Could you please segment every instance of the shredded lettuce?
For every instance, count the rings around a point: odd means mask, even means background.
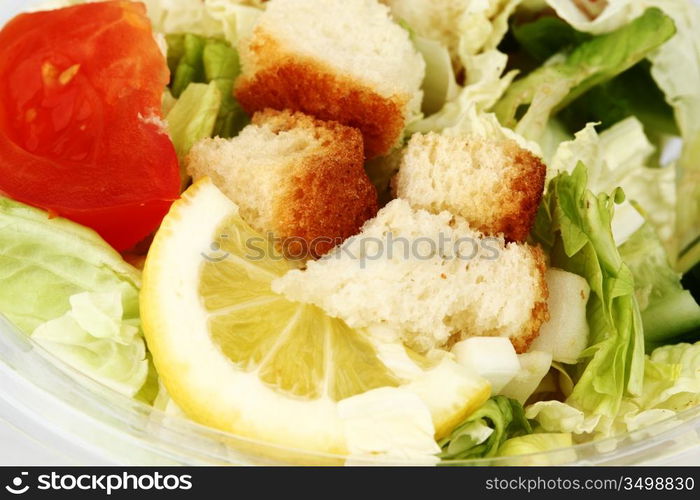
[[[146,357],[146,347],[141,333],[139,319],[124,319],[120,293],[116,292],[84,292],[69,297],[71,309],[61,317],[46,322],[34,330],[32,338],[50,352],[81,372],[130,397],[136,396],[147,381],[149,370],[149,363]]]
[[[496,50],[472,56],[466,62],[467,66],[466,71],[468,76],[464,86],[459,89],[455,98],[447,102],[439,111],[416,122],[410,123],[407,128],[408,135],[418,132],[434,131],[439,132],[447,128],[456,127],[462,122],[470,119],[466,115],[483,113],[495,104],[511,83],[516,73],[512,72],[502,76],[507,64],[507,56]],[[499,122],[494,119],[495,124]]]
[[[540,16],[529,22],[515,23],[512,28],[513,37],[525,53],[536,62],[542,63],[562,50],[570,50],[589,39],[589,35],[578,31],[565,21],[555,16]]]
[[[672,268],[665,250],[655,231],[648,224],[639,229],[620,249],[621,255],[633,274],[637,298],[640,306],[644,328],[644,337],[648,348],[676,341],[680,336],[693,335],[700,339],[700,307],[689,291],[685,290],[681,283],[681,275]]]
[[[213,82],[208,84],[194,83],[188,86],[166,116],[166,120],[170,137],[175,147],[181,165],[185,165],[183,160],[195,143],[200,140],[213,135],[221,107],[222,97],[217,85]]]
[[[424,114],[429,115],[439,111],[446,103],[454,98],[459,90],[448,48],[436,41],[415,35],[411,35],[414,46],[423,57],[426,64],[425,75],[422,88],[424,94],[422,108]]]
[[[77,368],[130,396],[137,394],[146,381],[149,372],[143,337],[140,330],[139,305],[140,272],[131,266],[93,231],[62,218],[52,218],[46,212],[0,197],[0,312],[23,332],[30,335],[50,351]]]
[[[223,27],[220,22],[212,17],[201,0],[143,0],[147,7],[148,14],[152,22],[155,31],[163,33],[193,33],[203,36],[218,36],[223,34]]]
[[[552,178],[560,172],[571,171],[579,161],[587,165],[589,188],[596,192],[611,192],[618,187],[623,187],[627,199],[616,208],[612,226],[615,240],[618,245],[623,243],[647,221],[651,223],[672,255],[675,247],[674,231],[676,196],[675,171],[672,167],[652,168],[645,166],[651,164],[655,149],[645,135],[642,124],[632,116],[598,135],[594,124],[589,124],[575,135],[574,140],[561,143],[549,163],[548,178]]]
[[[536,422],[539,430],[546,432],[570,432],[582,439],[588,439],[597,435],[601,437],[627,432],[637,431],[637,439],[647,437],[647,432],[639,433],[642,428],[668,420],[680,412],[700,404],[700,342],[693,344],[682,343],[658,348],[645,358],[643,390],[638,396],[624,398],[620,405],[620,410],[613,420],[606,427],[606,432],[600,433],[601,415],[588,414],[569,404],[556,401],[545,401],[536,403],[526,408],[526,416]]]
[[[517,70],[504,73],[509,58],[497,48],[508,29],[508,18],[522,0],[495,0],[490,2],[479,1],[467,2],[462,11],[452,19],[442,19],[447,11],[441,8],[411,5],[403,2],[393,6],[395,13],[412,34],[416,48],[423,54],[426,64],[424,111],[426,116],[410,123],[405,134],[431,131],[440,132],[449,128],[471,131],[475,129],[500,131],[501,127],[495,117],[483,116],[500,98],[516,76]],[[422,26],[422,19],[404,18],[405,12],[414,13],[419,12],[439,17],[446,30],[435,31]],[[505,133],[521,142],[520,137],[509,131]],[[448,68],[448,54],[452,57],[453,68]],[[528,144],[529,148],[539,151],[536,145]],[[410,19],[414,21],[414,25],[409,24]]]
[[[668,102],[674,108],[679,127],[686,145],[686,151],[680,166],[681,179],[688,175],[686,181],[680,181],[682,199],[688,202],[695,201],[684,212],[696,217],[694,221],[688,223],[695,226],[693,239],[700,234],[700,178],[700,105],[700,39],[697,34],[700,29],[700,8],[691,2],[680,0],[647,0],[651,5],[656,5],[672,18],[677,28],[677,34],[659,49],[649,55],[652,75],[665,94]],[[691,186],[685,197],[684,184]],[[686,221],[681,221],[680,230],[685,229]]]
[[[532,429],[524,413],[522,405],[518,402],[503,396],[497,396],[488,400],[485,404],[456,427],[448,437],[443,439],[438,443],[443,450],[439,457],[446,460],[461,460],[473,458],[495,457],[503,443],[510,438],[531,433]]]
[[[677,165],[678,197],[675,231],[678,241],[678,254],[672,256],[678,271],[685,272],[700,262],[700,84],[700,38],[696,35],[700,29],[700,9],[689,0],[615,0],[595,19],[589,18],[577,8],[573,0],[547,0],[559,16],[579,31],[596,34],[609,32],[623,26],[639,15],[645,8],[656,7],[672,18],[676,28],[676,35],[656,50],[649,53],[648,58],[651,63],[651,74],[675,112],[675,118],[684,141],[684,151]]]
[[[595,87],[562,110],[557,117],[568,125],[569,130],[578,130],[590,122],[599,122],[603,130],[629,117],[634,116],[643,123],[646,133],[660,139],[667,135],[678,135],[679,131],[675,118],[673,108],[665,101],[665,96],[651,76],[649,63],[644,61],[611,80]]]
[[[647,61],[643,61],[612,80],[596,86],[563,109],[558,115],[572,133],[579,130],[589,122],[600,122],[603,130],[630,116],[634,116],[644,123],[647,134],[679,134],[675,119],[673,109],[665,100],[665,96],[651,76],[651,64]],[[512,37],[517,44],[509,48],[509,52],[513,52],[513,63],[527,71],[542,63],[559,52],[568,52],[580,44],[590,39],[592,35],[576,30],[571,24],[556,16],[554,12],[550,15],[545,10],[532,13],[522,12],[517,16],[512,26]]]
[[[592,291],[587,308],[587,316],[590,328],[589,347],[583,352],[579,375],[567,403],[589,415],[602,417],[603,426],[610,425],[618,413],[623,396],[641,394],[644,369],[644,349],[642,321],[635,295],[632,273],[622,259],[612,234],[612,224],[615,198],[619,203],[624,197],[619,189],[611,195],[603,193],[596,196],[588,188],[587,168],[580,162],[572,173],[563,172],[551,181],[536,220],[534,236],[550,253],[552,265],[586,278]]]
[[[247,117],[233,96],[234,81],[240,73],[240,65],[237,51],[223,40],[216,38],[206,38],[190,33],[167,36],[168,50],[168,61],[172,75],[171,88],[174,98],[181,98],[193,83],[210,83],[210,88],[201,87],[193,90],[180,108],[176,104],[173,110],[178,110],[174,116],[167,115],[171,133],[176,133],[178,152],[181,156],[187,152],[193,143],[192,139],[200,139],[202,133],[207,130],[212,113],[216,110],[215,120],[211,131],[207,134],[227,138],[234,136],[247,124]],[[193,119],[197,120],[196,124],[187,123]],[[198,98],[205,99],[201,102],[197,102]]]
[[[250,33],[252,27],[262,11],[265,2],[259,0],[144,0],[155,31],[167,34],[180,33],[190,33],[205,37],[223,37],[236,48],[240,38]]]
[[[543,132],[550,117],[592,88],[608,81],[640,62],[653,50],[661,45],[675,34],[674,22],[659,9],[650,8],[641,16],[615,31],[592,38],[580,44],[568,54],[559,54],[525,77],[513,83],[495,107],[496,113],[502,123],[530,139],[537,140]],[[526,108],[525,116],[520,116]]]
[[[575,461],[577,455],[571,450],[565,451],[556,455],[544,455],[545,452],[566,448],[570,448],[573,444],[571,433],[539,433],[511,438],[504,443],[497,454],[501,457],[513,457],[527,455],[534,455],[524,460],[521,458],[512,460],[512,465],[553,465],[560,463],[569,463]],[[503,465],[511,465],[507,462]]]

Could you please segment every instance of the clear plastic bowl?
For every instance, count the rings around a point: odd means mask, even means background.
[[[317,464],[340,465],[346,463],[343,456],[327,455],[273,445],[208,428],[181,417],[170,415],[124,396],[88,378],[55,358],[0,317],[0,397],[15,411],[12,425],[31,434],[38,423],[56,439],[64,454],[70,454],[72,448],[82,454],[89,451],[107,462],[138,465],[269,464]],[[449,462],[450,465],[558,465],[567,464],[626,465],[662,462],[680,454],[700,450],[700,407],[695,407],[650,427],[612,438],[544,453],[514,457]]]

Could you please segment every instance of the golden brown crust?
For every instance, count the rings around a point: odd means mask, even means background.
[[[335,121],[358,129],[363,133],[365,157],[372,158],[388,153],[401,136],[405,124],[404,109],[407,100],[398,96],[389,99],[381,96],[368,87],[352,78],[339,74],[319,61],[284,52],[277,42],[266,34],[256,30],[255,36],[242,55],[256,61],[263,61],[265,66],[253,68],[253,74],[241,76],[236,83],[235,94],[238,101],[249,114],[267,108],[282,110],[287,109],[303,112],[324,120]]]
[[[537,284],[539,295],[533,307],[530,320],[524,327],[521,334],[510,339],[517,353],[520,354],[527,352],[530,346],[539,335],[541,326],[549,319],[549,314],[547,301],[549,296],[548,288],[545,277],[546,269],[546,259],[543,250],[538,246],[530,247],[537,270],[538,283]]]
[[[252,117],[254,124],[264,123],[277,132],[302,127],[312,130],[319,143],[317,150],[289,169],[288,176],[281,180],[286,186],[282,195],[276,200],[273,218],[276,222],[276,232],[285,240],[281,246],[289,257],[298,259],[307,256],[318,258],[349,237],[358,233],[365,221],[374,217],[377,212],[377,194],[364,169],[363,139],[359,131],[335,122],[326,122],[298,113],[267,110]]]
[[[534,224],[535,218],[543,195],[546,172],[546,167],[542,161],[531,152],[520,147],[514,141],[508,140],[503,142],[503,151],[509,163],[517,167],[509,170],[510,174],[503,180],[506,186],[503,196],[498,199],[499,206],[494,208],[501,214],[493,224],[484,224],[476,228],[487,234],[496,234],[503,233],[508,241],[525,242]]]

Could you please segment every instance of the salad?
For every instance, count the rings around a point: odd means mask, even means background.
[[[700,8],[687,0],[184,0],[58,0],[13,17],[0,31],[0,313],[44,350],[115,391],[162,411],[260,442],[341,457],[348,463],[438,463],[546,452],[644,429],[700,404],[700,38]]]

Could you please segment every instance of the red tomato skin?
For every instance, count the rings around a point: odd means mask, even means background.
[[[161,98],[169,79],[166,61],[153,37],[143,4],[123,1],[79,5],[59,10],[18,15],[0,31],[0,193],[93,228],[118,250],[129,249],[155,230],[171,204],[179,195],[180,183],[178,160],[171,141],[161,124]]]

